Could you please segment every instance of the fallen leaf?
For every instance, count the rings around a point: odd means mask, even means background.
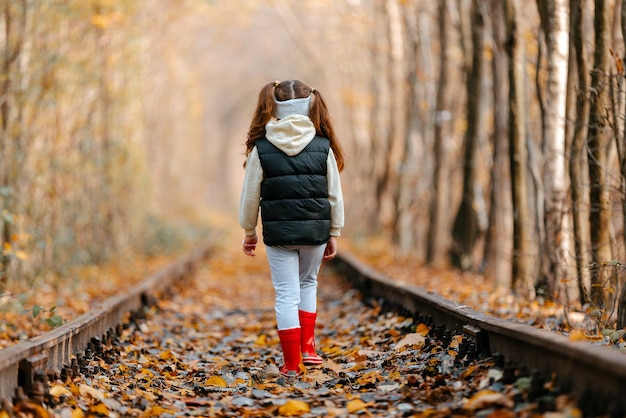
[[[64,396],[68,396],[68,397],[72,396],[72,392],[64,386],[58,384],[54,384],[50,389],[50,395],[56,397]]]
[[[586,339],[584,332],[581,330],[574,330],[570,333],[569,338],[572,341],[585,341]]]
[[[208,386],[219,387],[223,388],[227,387],[227,383],[225,379],[219,376],[211,376],[205,381],[205,385]]]
[[[514,402],[511,398],[504,394],[490,390],[481,390],[469,399],[467,401],[463,406],[463,410],[474,411],[485,408],[492,405],[499,405],[511,408],[514,406]]]
[[[99,414],[103,416],[109,416],[109,409],[104,403],[100,402],[96,404],[89,407],[89,412],[93,414]]]
[[[349,413],[353,413],[360,410],[365,409],[371,404],[369,404],[364,402],[360,399],[356,399],[349,401],[346,406],[347,409]]]
[[[79,391],[82,396],[88,395],[92,397],[92,398],[96,400],[101,401],[104,399],[104,394],[100,391],[92,387],[85,384],[81,384],[79,387]]]
[[[404,338],[395,345],[395,349],[398,350],[406,346],[422,346],[425,342],[425,338],[423,335],[416,333],[410,333],[412,334],[407,334]]]
[[[310,407],[306,402],[298,400],[289,400],[279,408],[278,411],[280,415],[284,415],[288,416],[297,415],[310,412]]]

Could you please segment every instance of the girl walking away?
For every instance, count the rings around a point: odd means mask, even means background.
[[[322,261],[334,258],[337,251],[337,240],[344,223],[343,199],[339,174],[344,165],[343,151],[335,136],[333,125],[323,98],[318,91],[297,80],[271,82],[262,88],[248,133],[246,144],[245,178],[241,197],[239,219],[244,232],[243,253],[253,257],[258,240],[256,230],[259,208],[261,212],[262,232],[275,293],[275,308],[278,333],[285,363],[280,369],[283,376],[294,377],[302,372],[301,365],[320,365],[323,359],[316,353],[314,333],[317,314],[317,277]]]

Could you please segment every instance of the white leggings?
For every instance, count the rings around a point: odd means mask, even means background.
[[[276,296],[275,307],[277,326],[278,330],[296,328],[300,327],[298,310],[309,312],[316,312],[317,296],[317,278],[325,249],[327,244],[321,245],[303,245],[267,246],[266,251]]]

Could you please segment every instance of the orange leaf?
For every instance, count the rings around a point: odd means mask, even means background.
[[[105,403],[100,402],[100,403],[93,405],[89,407],[89,412],[95,414],[99,414],[103,416],[108,416],[109,412],[108,408]]]
[[[473,396],[463,405],[463,409],[473,411],[485,408],[492,405],[501,405],[509,408],[513,408],[514,402],[511,398],[504,394],[490,390],[482,390],[477,393]]]
[[[176,361],[177,359],[174,353],[171,352],[171,350],[166,350],[162,352],[160,356],[160,359],[165,360],[171,360]]]
[[[280,415],[290,416],[295,415],[299,415],[310,412],[309,406],[306,402],[298,400],[289,400],[279,408],[278,411]]]
[[[429,330],[428,326],[426,324],[422,323],[420,323],[417,327],[415,332],[424,336],[428,334]]]
[[[569,338],[572,341],[585,341],[586,339],[584,332],[581,330],[574,330],[570,333]]]
[[[263,334],[259,334],[261,335],[258,335],[254,343],[255,345],[265,347],[263,346],[267,346],[267,335]]]
[[[349,413],[353,413],[362,409],[366,409],[369,405],[370,404],[366,403],[359,399],[355,399],[350,401],[349,401],[346,406]]]
[[[210,386],[220,387],[224,388],[227,387],[227,383],[222,377],[218,376],[211,376],[205,381],[205,385]]]

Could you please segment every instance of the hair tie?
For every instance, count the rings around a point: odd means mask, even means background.
[[[312,87],[311,88],[311,93],[314,93],[316,89]]]
[[[276,87],[280,85],[282,83],[279,81],[277,79],[274,83],[275,88]]]

